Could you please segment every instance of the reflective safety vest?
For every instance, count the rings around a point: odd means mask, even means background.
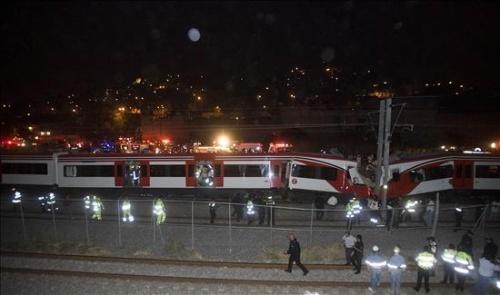
[[[355,199],[353,199],[352,202],[352,210],[355,215],[359,214],[361,212],[362,208],[362,206],[360,204],[359,200]]]
[[[91,204],[92,206],[93,213],[94,213],[92,217],[93,219],[102,220],[102,211],[104,208],[104,207],[99,197],[93,196],[93,199]]]
[[[418,202],[419,201],[415,201],[409,200],[406,202],[405,208],[408,212],[412,213],[415,212],[415,207],[417,206]]]
[[[272,196],[268,196],[266,201],[266,205],[268,206],[272,206],[275,205],[275,202],[273,197]]]
[[[433,254],[429,252],[420,252],[416,258],[417,266],[425,270],[429,270],[433,268],[436,262],[437,262]]]
[[[388,263],[387,265],[390,271],[394,273],[395,272],[401,271],[406,269],[407,265],[405,263],[405,259],[401,255],[397,254],[390,258]]]
[[[374,255],[369,255],[365,261],[368,266],[373,270],[378,271],[380,270],[387,265],[387,261],[381,256],[377,254],[372,254]]]
[[[452,264],[454,264],[455,260],[455,257],[457,253],[457,251],[452,249],[445,249],[442,255],[441,256],[444,262]]]
[[[158,225],[164,223],[166,219],[166,211],[165,206],[163,202],[160,198],[157,198],[154,203],[154,207],[153,212],[156,216],[156,224]]]
[[[123,214],[122,221],[125,222],[132,222],[134,221],[134,217],[131,213],[131,205],[129,200],[124,200],[122,204],[122,210]]]
[[[18,204],[21,203],[22,196],[20,192],[16,191],[14,194],[14,195],[11,202],[14,204]]]
[[[84,200],[85,209],[90,209],[91,202],[90,200],[90,196],[86,196],[85,195]]]
[[[55,206],[56,202],[56,197],[54,193],[49,193],[48,197],[46,197],[46,201],[49,206],[47,209],[49,212],[52,211],[52,208],[57,211],[59,208]]]
[[[253,215],[255,214],[255,210],[253,202],[250,199],[247,203],[246,208],[247,206],[247,215]]]
[[[471,256],[467,253],[462,251],[458,251],[455,257],[454,262],[455,260],[455,265],[454,270],[459,273],[462,274],[469,274],[470,270],[473,270],[474,268],[473,262]]]

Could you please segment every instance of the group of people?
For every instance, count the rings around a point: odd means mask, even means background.
[[[429,282],[429,277],[435,275],[435,269],[440,257],[443,263],[444,271],[443,284],[454,283],[456,276],[457,282],[454,288],[458,291],[463,292],[464,286],[466,280],[474,269],[474,264],[472,251],[473,247],[472,232],[468,231],[459,242],[456,248],[454,244],[450,244],[438,257],[438,245],[436,239],[432,237],[427,238],[423,251],[418,254],[415,259],[417,267],[417,282],[414,288],[417,292],[421,289],[423,280],[426,293],[430,291]],[[380,248],[376,245],[372,245],[371,254],[366,258],[365,262],[370,272],[370,284],[369,291],[374,293],[380,285],[381,274],[384,268],[388,268],[391,280],[391,291],[395,294],[400,293],[401,275],[407,266],[405,258],[400,254],[401,250],[400,246],[396,245],[393,250],[394,253],[388,261],[380,254]],[[495,271],[500,271],[500,264],[495,259],[498,253],[498,246],[494,243],[493,238],[489,237],[484,241],[486,242],[483,253],[479,261],[478,279],[476,283],[475,290],[477,294],[484,294],[489,285],[492,284],[492,279]],[[353,265],[355,274],[360,274],[364,246],[362,236],[358,234],[355,238],[348,230],[342,238],[345,250],[346,265]]]
[[[259,225],[263,225],[267,218],[267,225],[275,225],[275,209],[274,207],[276,204],[274,195],[257,195],[254,193],[250,193],[245,197],[240,193],[236,193],[231,200],[233,210],[230,217],[235,217],[237,222],[240,222],[245,216],[248,224],[250,225],[258,219]],[[211,221],[215,219],[216,215],[216,206],[209,206],[210,209]],[[213,199],[211,202],[216,203]]]

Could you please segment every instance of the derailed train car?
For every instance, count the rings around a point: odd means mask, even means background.
[[[218,154],[210,153],[175,155],[121,154],[76,154],[59,153],[51,155],[2,155],[1,177],[3,190],[14,186],[35,191],[48,191],[57,187],[58,192],[82,195],[87,193],[130,194],[146,194],[150,195],[174,193],[179,194],[224,195],[239,190],[276,190],[312,193],[319,193],[365,197],[370,195],[371,189],[362,182],[362,178],[356,176],[356,162],[323,154]]]

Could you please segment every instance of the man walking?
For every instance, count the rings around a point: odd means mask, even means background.
[[[370,270],[370,286],[368,290],[373,293],[380,285],[380,283],[382,268],[386,266],[387,262],[379,253],[379,248],[376,244],[372,248],[372,254],[368,256],[365,262],[368,266]]]
[[[342,238],[344,245],[345,251],[346,265],[348,265],[352,263],[353,262],[352,258],[354,250],[354,246],[356,242],[356,239],[348,230]]]
[[[308,274],[309,270],[308,272],[307,268],[301,263],[300,258],[300,251],[301,253],[300,245],[296,238],[294,234],[290,234],[289,237],[289,247],[285,254],[289,255],[289,259],[288,268],[284,271],[291,273],[292,271],[293,262],[295,262],[297,266],[299,266],[303,272],[304,276]]]

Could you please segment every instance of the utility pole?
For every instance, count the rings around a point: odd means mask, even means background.
[[[385,122],[384,147],[384,152],[383,150],[384,157],[383,161],[384,167],[384,173],[382,187],[382,195],[381,193],[382,201],[382,209],[386,210],[387,206],[387,191],[388,187],[387,185],[389,174],[389,154],[390,150],[391,130],[391,120],[392,102],[392,98],[385,99]]]
[[[384,99],[380,99],[379,114],[378,132],[377,155],[376,154],[377,163],[375,181],[375,192],[378,197],[380,194],[381,175],[382,167],[383,146],[384,136],[385,109],[386,104]]]

